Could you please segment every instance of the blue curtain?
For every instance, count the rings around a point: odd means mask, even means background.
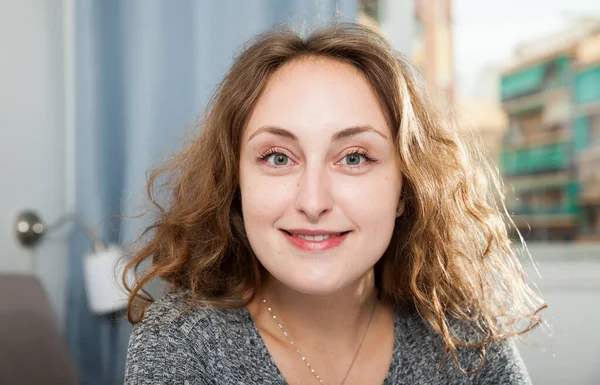
[[[76,7],[76,214],[89,224],[98,225],[97,234],[107,242],[128,243],[140,229],[128,221],[104,220],[112,215],[138,213],[143,201],[145,172],[176,148],[186,129],[201,112],[211,93],[243,43],[253,35],[274,26],[284,24],[303,30],[334,20],[355,20],[358,8],[357,0],[217,0],[211,1],[123,0],[77,0]],[[92,314],[88,309],[83,278],[82,258],[93,246],[82,232],[73,232],[70,241],[70,252],[66,338],[84,384],[122,384],[127,344],[131,329],[125,319],[115,322]]]

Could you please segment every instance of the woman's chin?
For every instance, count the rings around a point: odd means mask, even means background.
[[[288,263],[286,269],[282,269],[276,264],[264,265],[271,278],[277,282],[276,286],[280,285],[293,291],[306,295],[325,296],[341,292],[351,286],[355,285],[372,270],[372,267],[366,266],[356,269],[347,269],[348,264],[332,263],[322,263],[317,266],[314,264],[296,264]]]
[[[283,277],[279,280],[282,284],[295,291],[307,295],[325,296],[328,295],[333,294],[343,289],[350,284],[354,280],[346,279],[337,275],[330,274],[328,275],[302,276],[299,274],[293,277]]]

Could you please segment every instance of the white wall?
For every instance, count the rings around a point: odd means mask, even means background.
[[[539,263],[539,268],[542,278],[539,278],[531,264],[524,264],[528,276],[537,284],[542,295],[549,307],[542,313],[551,326],[551,335],[548,328],[540,328],[532,333],[530,342],[526,345],[521,345],[520,349],[534,384],[555,385],[569,384],[574,385],[600,385],[600,333],[597,328],[600,323],[600,246],[564,245],[530,245],[531,253]]]
[[[63,62],[63,8],[61,0],[0,0],[0,184],[0,273],[38,274],[50,295],[53,306],[61,325],[64,317],[67,249],[64,233],[51,236],[34,252],[27,251],[17,243],[13,230],[15,216],[20,210],[28,208],[35,209],[46,223],[50,223],[66,212],[65,195],[65,118]]]

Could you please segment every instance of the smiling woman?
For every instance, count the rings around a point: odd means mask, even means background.
[[[354,24],[335,24],[302,38],[292,31],[272,31],[257,37],[239,56],[214,95],[197,137],[165,166],[154,171],[147,186],[154,203],[154,181],[167,174],[169,205],[159,207],[159,219],[147,230],[143,245],[132,253],[127,270],[137,269],[147,260],[152,260],[130,289],[129,318],[135,325],[129,348],[126,383],[271,384],[390,384],[409,383],[446,384],[483,383],[528,384],[530,379],[511,338],[537,326],[542,321],[538,313],[545,305],[527,285],[506,233],[513,223],[497,209],[504,206],[491,188],[500,184],[477,150],[462,143],[451,123],[439,115],[417,87],[410,67],[378,34]],[[161,278],[169,284],[169,292],[156,302],[143,289],[154,278]]]

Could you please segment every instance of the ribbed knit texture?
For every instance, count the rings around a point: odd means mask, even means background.
[[[149,307],[142,322],[135,326],[130,339],[126,368],[125,385],[158,384],[244,384],[248,385],[261,384],[284,385],[286,381],[274,363],[247,309],[232,310],[196,309],[180,312],[187,307],[185,302],[186,292],[167,294]],[[532,384],[514,342],[495,343],[488,346],[486,362],[482,370],[473,375],[466,375],[458,369],[450,355],[441,371],[436,370],[441,357],[443,341],[417,313],[397,311],[395,317],[395,336],[393,358],[384,385],[401,384],[449,385],[454,384],[502,385],[507,384]],[[459,349],[459,357],[463,367],[470,369],[478,367],[480,360],[478,351]],[[472,337],[464,323],[454,322],[452,327],[467,338]],[[316,382],[313,378],[307,377],[307,385]]]

